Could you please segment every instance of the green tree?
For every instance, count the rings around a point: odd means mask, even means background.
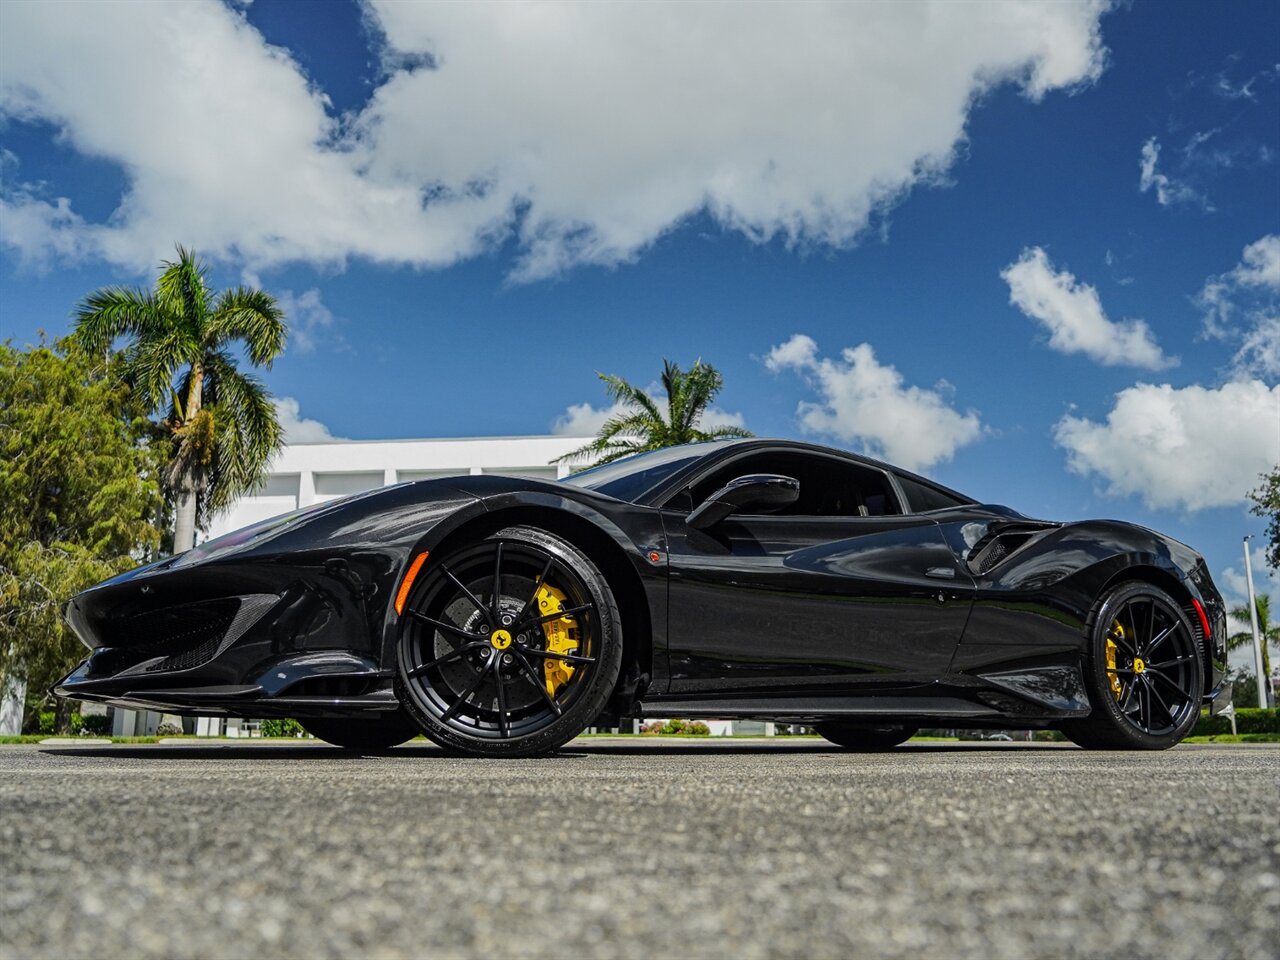
[[[86,652],[62,620],[63,607],[73,594],[149,559],[159,547],[164,505],[159,483],[165,447],[128,389],[112,372],[106,359],[82,353],[65,341],[53,348],[44,343],[22,351],[8,343],[0,344],[0,677],[27,681],[29,700],[43,701],[49,687],[79,661]],[[57,701],[58,730],[69,731],[70,703]]]
[[[286,332],[283,314],[273,297],[260,290],[238,287],[216,294],[207,287],[207,271],[192,252],[178,246],[178,261],[166,263],[153,292],[112,286],[89,295],[78,307],[75,338],[90,351],[105,352],[120,338],[126,338],[120,373],[149,411],[163,413],[162,425],[172,440],[172,454],[165,486],[175,508],[174,551],[180,553],[193,547],[196,528],[205,526],[211,514],[255,487],[283,439],[271,397],[258,379],[238,369],[234,348],[240,343],[250,364],[268,368],[284,347]]]
[[[596,373],[606,386],[606,392],[611,400],[624,406],[624,411],[606,421],[594,441],[558,459],[568,460],[590,455],[599,463],[606,463],[634,453],[654,450],[686,443],[732,437],[750,437],[751,433],[741,428],[728,426],[703,431],[700,425],[705,412],[723,387],[723,377],[716,369],[699,358],[687,372],[665,358],[661,381],[666,396],[665,412],[645,390],[615,375]]]
[[[1267,564],[1274,569],[1280,569],[1280,464],[1271,471],[1261,475],[1262,484],[1256,489],[1250,492],[1249,497],[1254,503],[1250,512],[1267,520],[1266,534],[1269,542],[1266,553]]]
[[[1255,596],[1258,625],[1262,640],[1263,673],[1267,678],[1272,674],[1268,647],[1272,644],[1280,645],[1280,624],[1272,626],[1269,616],[1269,594],[1260,594]],[[1228,639],[1228,649],[1235,649],[1245,646],[1252,647],[1253,639],[1249,610],[1246,603],[1231,609],[1231,616],[1251,625],[1249,630],[1230,635]]]

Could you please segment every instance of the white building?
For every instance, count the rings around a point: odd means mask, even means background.
[[[567,476],[572,467],[554,461],[589,442],[590,437],[529,436],[370,441],[342,441],[287,445],[272,463],[270,474],[260,491],[237,502],[227,511],[212,520],[208,534],[210,538],[301,507],[400,482],[473,474],[504,474],[554,480]]]

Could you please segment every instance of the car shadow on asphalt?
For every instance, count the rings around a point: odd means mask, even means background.
[[[110,758],[114,759],[219,761],[247,759],[269,761],[332,761],[336,759],[384,759],[413,758],[466,759],[430,743],[418,742],[381,751],[361,752],[319,743],[297,744],[257,744],[247,745],[213,742],[175,745],[167,744],[119,744],[79,747],[43,747],[40,752],[52,756]],[[576,759],[595,755],[635,757],[778,755],[804,755],[818,753],[838,755],[854,753],[836,746],[816,741],[784,741],[733,743],[698,741],[677,743],[633,742],[572,742],[546,759]],[[904,758],[951,753],[1043,752],[1063,749],[1068,745],[1048,743],[995,743],[975,742],[909,744],[887,751],[867,752]]]

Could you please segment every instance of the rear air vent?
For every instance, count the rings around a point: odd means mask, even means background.
[[[1038,539],[1057,525],[1046,524],[1019,523],[1015,524],[1003,524],[990,532],[974,546],[969,555],[968,564],[974,574],[985,575],[1034,540]]]

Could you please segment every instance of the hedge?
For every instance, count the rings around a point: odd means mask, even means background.
[[[1236,708],[1235,715],[1237,732],[1241,734],[1268,733],[1280,734],[1280,711],[1275,708],[1264,709],[1260,708]],[[1230,718],[1225,716],[1211,718],[1203,714],[1191,732],[1192,736],[1208,736],[1218,734],[1228,734],[1232,732]]]

